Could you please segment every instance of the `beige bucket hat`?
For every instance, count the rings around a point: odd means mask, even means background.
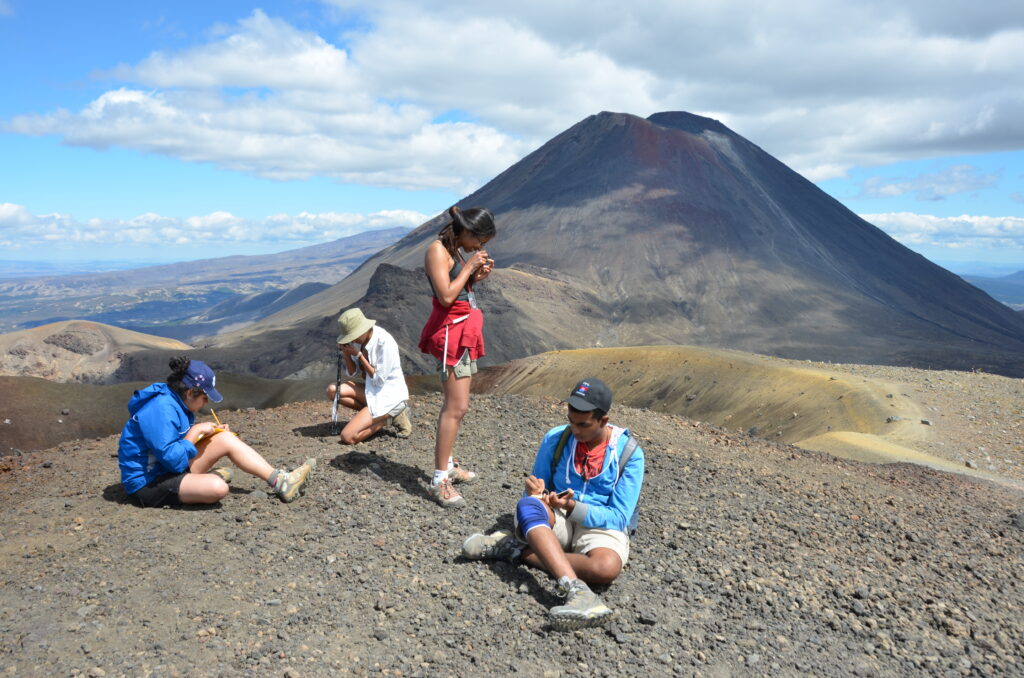
[[[346,344],[351,342],[372,328],[375,324],[375,320],[367,319],[359,308],[351,308],[342,313],[338,320],[341,333],[337,339],[337,344]]]

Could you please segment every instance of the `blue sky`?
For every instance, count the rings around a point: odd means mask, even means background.
[[[339,237],[370,228],[416,225],[472,190],[567,126],[601,109],[646,115],[662,110],[686,110],[720,119],[911,248],[945,265],[970,262],[1024,269],[1024,9],[1020,2],[822,0],[776,8],[751,0],[724,0],[704,6],[667,0],[522,2],[304,0],[130,3],[0,0],[0,259],[133,259],[149,262],[278,251]]]

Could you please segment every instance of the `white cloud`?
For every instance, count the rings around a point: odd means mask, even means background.
[[[1024,11],[1020,2],[910,1],[897,5],[879,0],[805,0],[786,4],[736,0],[702,3],[643,0],[627,3],[604,0],[524,0],[513,5],[491,1],[322,0],[346,16],[361,15],[360,31],[340,34],[306,32],[258,10],[210,42],[176,53],[161,52],[106,73],[124,83],[81,110],[18,116],[6,128],[24,134],[57,134],[70,144],[94,147],[124,146],[277,179],[300,179],[319,174],[347,182],[413,188],[445,188],[464,192],[479,185],[554,134],[600,109],[646,115],[661,110],[685,110],[714,116],[813,180],[843,176],[850,167],[932,156],[1024,149]]]
[[[278,214],[259,220],[242,219],[224,211],[181,219],[148,213],[126,220],[91,219],[83,223],[68,215],[32,215],[24,206],[0,202],[0,240],[13,252],[20,250],[32,251],[44,246],[68,249],[86,245],[126,246],[137,252],[171,246],[215,247],[226,244],[258,244],[267,248],[290,249],[332,240],[372,230],[397,227],[414,228],[431,216],[410,210],[390,210],[367,214],[344,213],[300,214],[296,215]]]
[[[911,193],[915,194],[916,199],[928,201],[941,200],[950,195],[978,190],[996,185],[1000,177],[996,174],[983,174],[976,167],[966,164],[957,164],[934,173],[924,174],[917,177],[890,179],[879,177],[872,177],[862,182],[860,198],[896,197]]]
[[[956,217],[940,217],[923,214],[899,212],[880,214],[861,214],[862,218],[878,227],[898,241],[908,246],[925,246],[950,249],[1001,250],[1012,249],[1024,251],[1024,217],[1000,217],[964,215]]]

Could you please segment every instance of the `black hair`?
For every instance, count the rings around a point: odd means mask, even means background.
[[[577,413],[590,414],[595,419],[599,421],[607,415],[607,411],[597,408],[587,411],[578,409],[572,406],[573,405],[568,405],[570,412]]]
[[[172,358],[169,362],[171,373],[167,378],[166,382],[171,390],[184,400],[186,394],[190,389],[181,382],[187,371],[191,361],[189,357],[184,355]]]
[[[452,206],[448,211],[451,220],[439,231],[438,236],[443,246],[453,259],[457,259],[458,245],[459,238],[465,230],[484,241],[493,237],[496,231],[493,214],[486,208],[475,207],[462,210],[456,206]]]

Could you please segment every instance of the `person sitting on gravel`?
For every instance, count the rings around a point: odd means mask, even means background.
[[[526,480],[524,495],[516,506],[514,532],[475,533],[463,543],[462,556],[471,559],[504,559],[543,569],[556,578],[558,594],[566,598],[565,603],[548,611],[554,629],[567,630],[602,625],[613,613],[587,584],[610,584],[621,572],[629,556],[629,533],[634,529],[637,507],[644,475],[645,456],[627,429],[609,425],[608,411],[612,401],[612,391],[600,379],[588,378],[578,383],[567,399],[569,424],[548,430],[537,453],[532,473]]]
[[[374,320],[367,319],[359,308],[350,308],[339,317],[341,334],[336,338],[347,376],[354,377],[362,371],[365,383],[348,382],[328,385],[327,398],[334,401],[357,412],[340,432],[341,439],[346,445],[362,442],[392,421],[397,437],[406,438],[412,433],[407,404],[409,393],[401,366],[398,344],[390,334]]]
[[[155,383],[134,393],[128,405],[130,416],[122,431],[118,452],[122,486],[130,499],[141,507],[188,504],[212,504],[226,496],[233,473],[230,467],[212,468],[218,460],[226,456],[242,471],[264,479],[282,501],[291,502],[304,492],[308,478],[315,465],[315,459],[310,459],[291,472],[274,468],[260,455],[230,431],[229,426],[211,422],[195,423],[195,414],[209,402],[221,402],[222,397],[215,387],[215,373],[206,363],[181,356],[170,360],[171,373],[165,383]]]

